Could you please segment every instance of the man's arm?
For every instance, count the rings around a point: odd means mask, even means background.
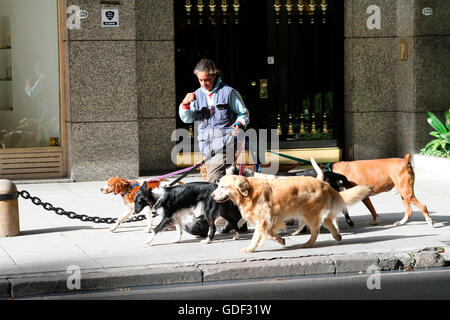
[[[181,120],[185,123],[190,123],[194,122],[195,118],[194,110],[190,108],[191,104],[192,103],[186,104],[181,103],[179,107],[179,115]]]
[[[234,125],[235,125],[239,126],[242,130],[246,128],[249,122],[249,112],[245,105],[241,96],[236,90],[231,91],[230,102],[230,106],[233,111],[237,114],[237,118]]]

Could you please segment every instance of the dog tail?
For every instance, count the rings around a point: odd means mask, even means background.
[[[371,187],[363,186],[357,186],[341,192],[336,192],[335,203],[335,210],[343,210],[348,206],[353,205],[369,196],[372,191]]]
[[[409,163],[410,161],[410,154],[409,153],[405,155],[404,159],[405,163]]]
[[[415,173],[412,165],[410,161],[410,154],[406,154],[403,160],[403,162],[408,172],[410,178],[409,181],[411,185],[411,188],[413,188],[415,180]]]
[[[317,176],[316,178],[323,181],[324,180],[324,176],[323,171],[322,171],[313,157],[311,157],[311,163],[317,174]]]

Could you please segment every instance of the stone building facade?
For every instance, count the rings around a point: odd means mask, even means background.
[[[175,62],[175,25],[174,1],[160,0],[58,0],[62,72],[63,145],[65,166],[64,175],[77,181],[102,180],[111,176],[137,177],[148,172],[167,172],[177,168],[171,159],[171,152],[175,144],[170,138],[177,125]],[[426,111],[432,111],[442,118],[444,111],[450,107],[450,6],[449,0],[343,0],[344,28],[343,40],[344,98],[344,123],[345,131],[342,148],[342,158],[349,160],[400,157],[407,153],[416,154],[429,141]],[[102,9],[118,9],[120,25],[116,28],[102,28],[100,17]],[[80,28],[66,28],[66,20],[74,13],[73,6],[87,12],[89,16],[78,20]]]
[[[170,158],[170,153],[173,147],[170,136],[175,127],[176,116],[174,54],[174,17],[172,1],[152,0],[122,0],[120,6],[120,29],[115,31],[101,29],[97,22],[83,21],[82,29],[69,31],[65,43],[67,55],[67,121],[69,150],[68,159],[71,176],[78,180],[102,179],[113,174],[138,177],[140,171],[173,170],[174,166]],[[429,139],[430,128],[426,121],[426,111],[431,111],[442,117],[450,102],[450,6],[447,0],[344,0],[345,41],[345,137],[344,158],[350,160],[401,157],[406,153],[417,154]],[[68,0],[93,13],[105,7],[97,2]],[[377,22],[376,12],[368,9],[373,6],[379,7],[379,26],[370,30],[368,24]],[[424,12],[425,8],[432,8],[432,14]]]

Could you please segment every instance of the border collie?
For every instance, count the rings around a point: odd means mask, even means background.
[[[154,190],[147,188],[147,184],[144,182],[137,193],[134,199],[135,207],[135,213],[139,213],[148,205],[162,217],[161,222],[155,227],[151,236],[146,240],[145,244],[151,244],[156,234],[162,231],[172,223],[174,224],[178,233],[176,238],[173,243],[180,242],[182,233],[182,226],[193,221],[193,219],[204,217],[209,225],[209,231],[206,239],[202,240],[201,243],[210,243],[216,232],[215,220],[220,216],[227,220],[232,226],[236,233],[234,239],[239,239],[240,225],[242,217],[238,208],[230,201],[219,203],[214,200],[211,196],[212,192],[217,188],[216,184],[204,182],[193,182],[171,187],[164,187]]]

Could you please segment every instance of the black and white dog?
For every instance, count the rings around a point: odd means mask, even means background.
[[[138,213],[148,205],[162,217],[161,222],[155,228],[151,236],[146,240],[145,244],[151,244],[156,234],[162,231],[172,223],[174,224],[178,233],[177,237],[172,243],[180,242],[181,238],[183,225],[203,216],[209,226],[208,237],[200,242],[202,243],[209,243],[213,238],[216,231],[215,220],[220,216],[227,220],[236,231],[234,239],[238,239],[241,225],[239,223],[245,223],[238,208],[230,201],[219,203],[214,200],[211,196],[212,192],[217,188],[216,184],[204,182],[194,182],[178,185],[171,187],[162,187],[154,191],[147,188],[147,183],[144,182],[139,189],[134,199],[135,207],[135,213]]]

